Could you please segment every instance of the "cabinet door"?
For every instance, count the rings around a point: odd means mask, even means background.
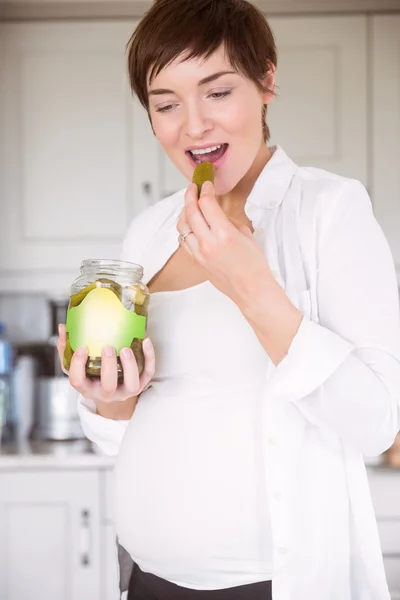
[[[400,276],[400,14],[399,15],[377,16],[373,18],[373,40],[372,71],[373,85],[371,89],[373,112],[373,143],[372,148],[373,168],[372,194],[375,213],[387,237],[395,258],[397,268]]]
[[[272,141],[281,145],[298,164],[318,167],[360,180],[368,185],[367,158],[367,16],[335,16],[317,17],[304,17],[271,18],[270,23],[275,35],[278,49],[277,96],[270,105],[268,115]]]
[[[113,470],[107,468],[101,474],[102,526],[101,530],[103,538],[102,541],[104,567],[102,570],[102,585],[103,595],[100,600],[119,600],[119,570],[115,528],[113,524],[113,496],[115,487]]]
[[[141,209],[142,197],[134,197],[134,183],[139,167],[133,160],[133,104],[128,82],[126,44],[135,26],[133,21],[79,22],[10,23],[0,25],[1,50],[0,57],[0,289],[5,290],[37,290],[67,292],[72,279],[78,275],[81,261],[86,258],[115,258],[119,256],[123,236],[134,214]]]
[[[103,594],[104,600],[119,600],[120,593],[119,590],[119,576],[118,559],[116,541],[116,535],[112,524],[107,524],[102,526],[103,541],[104,539],[103,547],[105,566],[105,570],[103,574],[104,582]]]
[[[25,473],[0,473],[0,598],[7,600],[25,600],[29,599],[52,600],[96,600],[100,599],[99,536],[99,477],[97,472],[42,472],[30,471]]]
[[[368,471],[368,476],[371,494],[377,521],[387,580],[392,600],[400,600],[400,481],[396,469],[384,469],[371,467]]]
[[[166,155],[157,139],[154,135],[146,111],[135,98],[134,103],[134,128],[135,132],[134,143],[134,160],[135,164],[140,164],[140,170],[137,178],[134,183],[134,197],[142,198],[142,205],[151,205],[183,188],[187,187],[190,183],[174,165]]]

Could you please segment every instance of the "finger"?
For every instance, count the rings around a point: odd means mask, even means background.
[[[59,349],[64,350],[66,345],[66,333],[65,326],[61,324],[58,327],[59,335],[57,343],[57,349]]]
[[[210,227],[206,219],[199,206],[197,185],[191,184],[188,188],[185,195],[185,218],[189,226],[189,229],[193,231],[198,240],[206,239],[210,237]],[[187,233],[185,231],[181,233]]]
[[[64,357],[65,345],[64,348],[58,344],[57,347],[59,358],[61,368],[64,374],[69,375],[69,371],[64,367]]]
[[[117,389],[118,385],[118,371],[116,353],[114,348],[110,346],[103,349],[102,353],[101,362],[101,382],[102,388],[106,395],[108,396],[115,393]]]
[[[187,220],[186,215],[186,209],[184,209],[181,214],[178,221],[177,226],[177,230],[178,234],[184,234],[190,231],[190,226]]]
[[[155,372],[155,354],[153,345],[150,339],[146,338],[143,342],[143,350],[145,358],[145,367],[143,372],[140,378],[139,388],[142,389],[147,386],[154,376]]]
[[[86,380],[86,364],[88,356],[87,348],[84,346],[80,346],[74,353],[72,357],[69,372],[69,377],[70,383],[78,392],[83,393],[85,388]]]
[[[139,374],[136,360],[135,359],[134,354],[131,348],[123,348],[120,353],[120,357],[123,368],[124,379],[124,383],[125,389],[128,394],[133,396],[137,394],[139,387]]]
[[[59,327],[60,334],[58,338],[57,345],[57,349],[60,356],[61,358],[61,353],[63,356],[66,345],[66,338],[65,329],[64,332],[62,332]]]
[[[59,337],[65,340],[66,340],[66,325],[64,324],[59,324],[58,327]]]
[[[219,229],[223,226],[231,226],[229,220],[218,203],[216,197],[214,185],[210,182],[205,182],[202,187],[200,197],[198,202],[202,213],[205,219],[212,230]]]

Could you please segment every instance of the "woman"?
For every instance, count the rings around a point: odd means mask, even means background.
[[[129,587],[129,600],[159,599],[388,600],[389,596],[362,455],[376,456],[391,446],[399,428],[400,351],[398,294],[393,261],[384,237],[372,213],[370,199],[361,183],[316,169],[298,167],[280,147],[268,148],[269,132],[265,122],[267,104],[274,99],[276,52],[273,35],[263,16],[245,0],[156,0],[129,41],[129,70],[132,88],[147,110],[155,134],[171,160],[190,181],[196,164],[206,159],[216,166],[216,184],[204,184],[200,198],[193,184],[143,212],[132,223],[123,246],[122,259],[142,264],[152,296],[145,349],[146,369],[140,379],[130,349],[123,350],[124,384],[118,388],[115,349],[104,348],[100,386],[85,379],[86,348],[75,353],[69,372],[71,383],[80,393],[79,410],[85,434],[107,452],[118,456],[115,472],[115,520],[119,542],[135,565]],[[62,355],[66,337],[62,327],[58,349]]]

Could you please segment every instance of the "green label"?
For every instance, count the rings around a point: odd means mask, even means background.
[[[90,357],[100,357],[105,346],[113,346],[118,356],[123,347],[130,347],[134,338],[144,339],[146,328],[146,318],[126,309],[113,291],[106,288],[97,288],[88,293],[80,305],[68,310],[66,322],[66,330],[69,335],[70,344],[73,351],[82,346],[86,346]]]

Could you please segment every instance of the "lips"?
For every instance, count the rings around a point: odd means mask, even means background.
[[[203,154],[195,154],[190,150],[186,152],[189,157],[196,165],[206,161],[214,164],[218,162],[225,154],[228,148],[228,144],[222,144],[220,148],[214,151]]]

